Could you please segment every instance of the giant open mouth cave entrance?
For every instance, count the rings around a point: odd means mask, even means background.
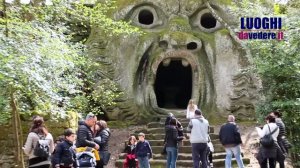
[[[171,60],[171,62],[166,66],[163,65],[163,62],[161,62],[157,70],[156,78],[154,87],[158,106],[161,108],[176,109],[185,109],[192,94],[192,70],[190,65],[186,66],[183,66],[182,61],[183,60]]]

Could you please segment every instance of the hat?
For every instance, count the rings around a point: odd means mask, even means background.
[[[141,132],[137,135],[140,136],[146,137],[145,136],[145,134]]]

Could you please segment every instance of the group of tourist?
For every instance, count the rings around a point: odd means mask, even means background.
[[[79,165],[87,165],[84,167],[91,167],[90,164],[97,168],[103,168],[104,165],[106,165],[110,157],[110,153],[108,151],[108,142],[111,134],[106,122],[103,120],[97,121],[97,117],[92,114],[88,114],[84,121],[80,121],[77,132],[77,137],[75,132],[71,129],[66,129],[64,132],[64,138],[58,141],[59,143],[55,145],[52,135],[48,131],[44,123],[43,117],[37,116],[33,118],[33,123],[29,133],[25,144],[23,148],[25,154],[29,156],[28,167],[33,168],[50,168],[51,165],[54,168],[69,168],[82,167]],[[89,153],[94,153],[90,156]]]
[[[280,168],[284,168],[284,161],[290,147],[290,144],[286,138],[285,126],[281,118],[281,114],[275,110],[266,117],[266,123],[262,128],[256,127],[259,137],[264,140],[266,137],[270,136],[273,143],[271,145],[267,146],[261,143],[258,153],[256,157],[258,160],[261,168],[268,168],[267,163],[269,164],[269,168],[275,168],[277,161],[279,164]],[[213,167],[212,154],[214,150],[209,134],[209,123],[203,116],[201,111],[195,104],[193,100],[190,100],[187,109],[186,118],[190,120],[187,129],[189,138],[192,148],[193,168],[199,168],[201,164],[201,168]],[[221,126],[219,133],[219,139],[226,151],[225,168],[231,168],[232,156],[234,156],[239,168],[244,168],[241,149],[242,143],[241,135],[238,127],[235,121],[234,115],[229,115],[226,123]],[[179,121],[175,118],[173,114],[170,113],[166,121],[165,132],[165,143],[167,154],[167,168],[176,168],[176,161],[177,159],[179,142],[183,140],[183,137],[178,135],[182,131],[180,123],[178,127]]]
[[[37,116],[33,118],[33,123],[29,133],[24,147],[23,148],[25,153],[29,158],[29,168],[48,168],[52,165],[53,168],[69,168],[82,167],[77,164],[90,164],[94,163],[94,168],[101,168],[108,163],[110,156],[108,149],[108,142],[111,134],[106,122],[103,120],[97,121],[97,117],[92,114],[88,114],[84,121],[79,122],[77,133],[70,129],[66,129],[64,133],[64,138],[55,145],[52,135],[48,131],[45,125],[42,117]],[[278,161],[280,168],[284,168],[284,161],[289,149],[290,145],[286,138],[285,126],[278,111],[273,111],[266,118],[266,123],[262,128],[256,127],[259,136],[262,140],[257,157],[261,168],[275,168]],[[200,109],[195,105],[193,100],[189,101],[186,117],[190,120],[187,129],[186,139],[188,137],[192,147],[192,152],[193,168],[201,168],[213,167],[212,154],[214,150],[209,134],[210,125],[207,119],[205,119]],[[232,156],[234,155],[239,168],[244,168],[241,149],[242,141],[240,132],[233,115],[227,117],[228,122],[221,126],[219,133],[219,140],[226,150],[225,168],[231,168]],[[152,150],[150,144],[145,138],[145,133],[138,133],[138,142],[135,136],[130,136],[126,147],[125,148],[126,158],[123,164],[123,168],[150,168],[149,159],[152,158]],[[165,121],[164,153],[167,157],[167,168],[176,168],[176,163],[178,155],[178,149],[184,137],[183,128],[181,124],[172,113],[169,113]],[[92,157],[88,160],[89,153],[93,153]],[[49,158],[52,153],[51,160]]]
[[[281,114],[277,111],[272,111],[274,112],[269,113],[265,119],[266,123],[263,127],[264,128],[256,127],[258,134],[262,139],[267,139],[268,141],[268,136],[270,137],[272,141],[269,141],[273,143],[267,143],[265,146],[263,142],[259,149],[258,153],[256,157],[261,167],[264,168],[269,166],[269,168],[275,168],[276,166],[276,162],[278,162],[280,168],[284,168],[285,166],[284,162],[286,157],[288,153],[288,150],[291,146],[286,137],[286,133],[285,126],[281,118]]]

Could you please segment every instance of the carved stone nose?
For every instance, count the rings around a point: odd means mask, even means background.
[[[202,46],[202,44],[200,40],[193,40],[189,42],[186,44],[186,49],[189,50],[196,50],[201,48]]]
[[[191,38],[187,37],[187,39],[176,39],[169,36],[165,36],[159,41],[158,45],[160,48],[167,49],[184,49],[192,51],[196,50],[201,49],[202,45],[201,41],[194,38]]]

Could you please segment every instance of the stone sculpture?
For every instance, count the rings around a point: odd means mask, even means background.
[[[99,68],[104,76],[115,81],[124,93],[123,97],[117,101],[117,105],[109,109],[108,117],[112,119],[129,119],[143,121],[143,119],[151,120],[158,114],[164,114],[171,111],[183,112],[186,108],[189,99],[193,98],[208,118],[220,116],[225,116],[230,113],[246,118],[252,118],[254,114],[254,105],[258,97],[258,86],[259,80],[248,70],[251,65],[247,52],[235,41],[226,28],[217,20],[202,0],[117,0],[116,8],[111,17],[117,20],[130,21],[132,25],[139,27],[146,33],[139,36],[135,35],[122,36],[115,38],[104,37],[102,32],[95,27],[91,27],[91,33],[86,43],[88,47],[89,56],[100,64]],[[233,18],[227,14],[227,6],[217,1],[211,1],[211,6],[216,14],[230,25]]]

